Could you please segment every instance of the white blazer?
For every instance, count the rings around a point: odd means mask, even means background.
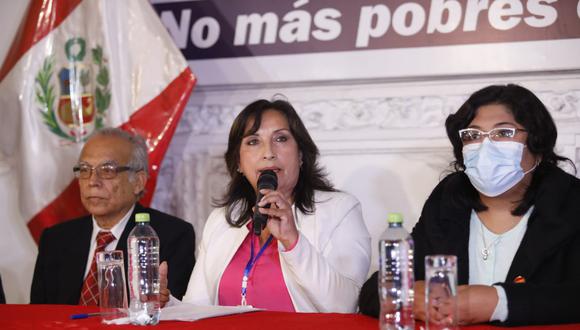
[[[343,192],[327,192],[315,191],[315,212],[311,214],[304,214],[293,207],[299,238],[296,246],[291,251],[284,251],[283,245],[278,244],[282,273],[296,312],[335,312],[348,313],[355,312],[360,289],[366,278],[370,264],[370,236],[364,223],[360,204],[356,198]],[[220,208],[213,211],[206,222],[198,252],[198,256],[183,302],[201,305],[217,305],[219,284],[224,271],[248,233],[246,226],[238,228],[230,226],[225,219],[225,208]]]

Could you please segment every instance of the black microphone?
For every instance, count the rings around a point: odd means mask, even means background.
[[[277,177],[274,171],[270,170],[264,170],[260,175],[258,179],[257,186],[258,192],[256,202],[256,204],[262,199],[263,195],[259,191],[263,189],[276,190],[278,185],[277,181]],[[255,212],[253,216],[253,230],[254,234],[259,236],[261,234],[261,230],[266,227],[267,219],[267,215],[261,214],[258,209],[257,204],[255,207]],[[269,208],[271,204],[268,204],[263,207],[265,208]]]

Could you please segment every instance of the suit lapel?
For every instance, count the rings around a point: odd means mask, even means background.
[[[469,233],[469,212],[462,214],[457,214],[453,217],[443,218],[443,223],[448,228],[445,228],[446,232],[445,236],[447,249],[443,253],[457,256],[458,284],[467,284],[469,279],[469,262],[468,255]]]
[[[513,282],[517,277],[530,278],[539,267],[558,250],[560,245],[566,243],[570,237],[576,235],[578,230],[565,221],[559,214],[550,210],[541,210],[535,209],[530,217],[527,230],[517,251],[507,276],[506,282]]]
[[[118,240],[117,245],[115,249],[124,251],[124,259],[127,264],[127,240],[129,235],[131,231],[135,226],[135,222],[134,220],[137,213],[147,212],[147,209],[142,206],[138,203],[136,203],[132,213],[121,235]]]
[[[517,277],[530,278],[539,267],[558,250],[559,246],[567,242],[569,238],[577,234],[578,229],[566,220],[570,218],[561,214],[562,210],[561,206],[572,182],[570,178],[559,169],[555,169],[548,172],[542,179],[542,184],[539,188],[534,201],[535,206],[528,223],[528,227],[514,258],[505,282],[513,282]]]
[[[439,214],[441,229],[440,236],[435,243],[447,247],[443,250],[435,249],[438,253],[442,253],[457,256],[458,284],[467,284],[469,280],[469,261],[468,257],[469,241],[469,233],[470,231],[469,224],[471,209],[465,207],[461,207],[459,201],[450,199],[456,194],[457,184],[461,185],[467,178],[454,177],[455,182],[442,192],[444,196],[450,196],[447,198],[443,198],[441,204]]]
[[[127,240],[129,235],[131,231],[135,226],[135,220],[134,222],[135,214],[137,213],[146,211],[140,204],[136,204],[132,213],[122,233],[117,242],[116,250],[120,250],[123,251],[123,256],[125,275],[127,286],[128,289],[128,261],[129,255],[128,257]]]
[[[59,290],[62,297],[62,301],[67,301],[77,303],[79,299],[82,287],[90,247],[90,243],[93,228],[91,215],[83,218],[80,225],[80,229],[78,233],[71,233],[70,239],[62,244],[67,244],[64,250],[62,264],[60,270],[60,275],[57,280],[59,283]]]
[[[134,217],[137,212],[137,207],[135,207],[135,208],[122,233],[117,242],[116,250],[120,250],[124,251],[124,258],[126,262],[127,254],[127,240],[129,235],[131,231],[135,226]]]

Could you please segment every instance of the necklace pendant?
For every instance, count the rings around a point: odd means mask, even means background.
[[[486,261],[488,258],[489,254],[489,250],[485,248],[484,247],[481,251],[482,256],[484,261]]]

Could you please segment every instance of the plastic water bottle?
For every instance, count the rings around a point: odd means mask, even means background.
[[[136,225],[128,236],[128,263],[130,300],[129,311],[130,323],[137,325],[154,325],[159,322],[160,310],[160,287],[159,264],[159,239],[156,233],[149,224],[150,218],[149,213],[138,213],[135,217]]]
[[[402,226],[403,218],[401,214],[397,213],[390,213],[388,216],[388,229],[379,237],[379,272],[378,285],[380,304],[379,326],[381,330],[407,329],[411,330],[415,329],[415,325],[413,313],[414,289],[413,258],[413,241],[410,235]]]

